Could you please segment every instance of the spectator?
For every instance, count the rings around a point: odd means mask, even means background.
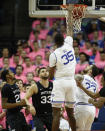
[[[28,57],[26,57],[25,60],[25,62],[23,74],[25,75],[29,72],[34,72],[35,68],[35,65],[32,65],[31,59]]]
[[[42,56],[41,55],[37,55],[35,58],[35,63],[34,64],[35,66],[39,66],[39,67],[43,66],[42,60]]]
[[[95,63],[97,67],[103,69],[105,66],[105,52],[103,51],[101,51],[100,54],[100,60],[96,61],[96,63]]]
[[[3,59],[4,57],[8,57],[9,59],[10,56],[8,48],[3,48],[2,51],[2,57],[0,59],[0,66],[3,65]]]
[[[25,57],[26,59],[27,55],[26,51],[23,50],[21,54],[21,62],[24,67],[25,61]]]
[[[31,81],[35,80],[34,79],[34,75],[33,72],[28,72],[26,76],[27,82],[26,83],[31,85]]]
[[[48,66],[49,64],[49,60],[50,52],[51,51],[47,50],[45,52],[45,57],[42,62],[44,66]]]
[[[22,64],[22,60],[21,62],[19,55],[13,55],[12,59],[10,59],[10,66],[16,68],[17,65]]]
[[[80,59],[79,52],[79,48],[78,47],[74,47],[75,55],[76,60],[77,64],[79,63]]]
[[[79,40],[75,38],[73,40],[73,47],[79,47]]]
[[[98,43],[97,42],[93,42],[92,45],[92,56],[90,56],[89,61],[90,66],[91,65],[96,63],[95,62],[99,60],[100,55],[98,49]]]
[[[23,83],[24,82],[20,79],[16,79],[16,86],[17,84],[20,90],[20,92],[24,92]]]
[[[0,129],[6,129],[6,111],[3,111],[2,107],[1,103],[2,105],[1,100],[1,90],[4,85],[5,84],[7,83],[0,81],[0,124],[1,128]]]
[[[46,42],[46,48],[49,49],[51,48],[52,44],[52,37],[49,35],[47,35]]]
[[[29,45],[28,41],[24,40],[21,40],[21,43],[24,51],[26,51],[26,53],[30,53],[32,50],[30,46]]]
[[[99,32],[97,30],[93,32],[93,40],[90,41],[93,42],[97,42],[98,44],[99,50],[102,51],[103,51],[104,45],[104,41],[103,40],[99,40]]]
[[[16,68],[10,67],[10,61],[8,57],[4,57],[3,60],[3,64],[0,69],[1,70],[9,69],[10,70],[14,73],[16,73],[15,70],[15,69]]]
[[[83,47],[85,45],[85,41],[83,37],[84,37],[83,34],[84,36],[83,32],[79,32],[77,35],[77,39],[79,40],[80,47]]]
[[[26,78],[23,74],[23,67],[21,65],[17,65],[16,67],[16,71],[15,78],[17,79],[21,79],[23,82],[24,84],[26,82]]]
[[[89,56],[82,52],[81,52],[79,56],[80,56],[80,60],[78,64],[76,66],[76,73],[80,73],[90,64],[88,62]]]
[[[19,46],[18,44],[17,51],[17,55],[21,56],[21,54],[23,50],[22,44],[20,44]]]
[[[39,81],[40,80],[38,72],[40,68],[41,67],[36,67],[35,72],[35,73],[34,77],[35,75],[34,79],[35,81]]]
[[[45,53],[44,55],[44,51],[40,50],[38,42],[34,41],[34,49],[31,53],[30,52],[28,56],[29,56],[32,61],[34,60],[37,55],[41,55],[44,59]]]
[[[84,47],[82,47],[80,48],[80,52],[83,52],[90,56],[92,55],[92,50],[90,41],[86,41]]]

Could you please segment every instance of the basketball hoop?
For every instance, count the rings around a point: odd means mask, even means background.
[[[77,33],[81,31],[81,24],[82,20],[85,16],[85,12],[87,7],[87,5],[77,4],[75,4],[72,11],[72,18],[73,26],[73,32],[76,33]],[[66,20],[67,25],[68,23],[68,19],[69,21],[68,17],[68,13],[70,13],[71,13],[71,12],[69,12],[69,9],[66,13],[64,10],[68,10],[66,9],[71,5],[61,5],[61,9],[62,8],[65,14]]]

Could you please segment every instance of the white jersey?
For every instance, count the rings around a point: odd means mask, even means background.
[[[76,62],[74,52],[73,45],[73,41],[72,37],[68,36],[65,38],[64,45],[59,48],[58,48],[50,55],[49,62],[49,66],[52,67],[56,66],[56,68],[55,79],[64,78],[68,78],[68,77],[72,78],[73,77],[74,79],[75,70]]]
[[[84,80],[82,81],[83,87],[90,91],[94,92],[95,94],[98,88],[98,85],[96,81],[91,77],[88,75],[84,75]],[[88,103],[88,99],[90,98],[83,90],[78,87],[77,86],[76,97],[76,103],[81,102]]]

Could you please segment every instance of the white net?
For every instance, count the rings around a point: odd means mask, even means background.
[[[82,20],[85,16],[86,7],[88,6],[85,5],[74,5],[74,8],[72,12],[72,20],[73,24],[73,32],[76,33],[80,32],[81,30],[81,24]],[[71,19],[71,18],[68,18],[68,14],[71,13],[71,12],[67,11],[65,14],[67,26],[68,24],[69,19]],[[66,9],[67,7],[67,5],[64,6],[63,4],[61,7],[62,9]],[[64,12],[65,12],[65,11],[64,10]]]

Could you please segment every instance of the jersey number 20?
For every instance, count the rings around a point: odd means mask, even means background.
[[[74,60],[74,57],[72,51],[70,51],[68,52],[62,56],[61,55],[61,59],[64,59],[65,62],[62,64],[66,65],[70,62]]]

